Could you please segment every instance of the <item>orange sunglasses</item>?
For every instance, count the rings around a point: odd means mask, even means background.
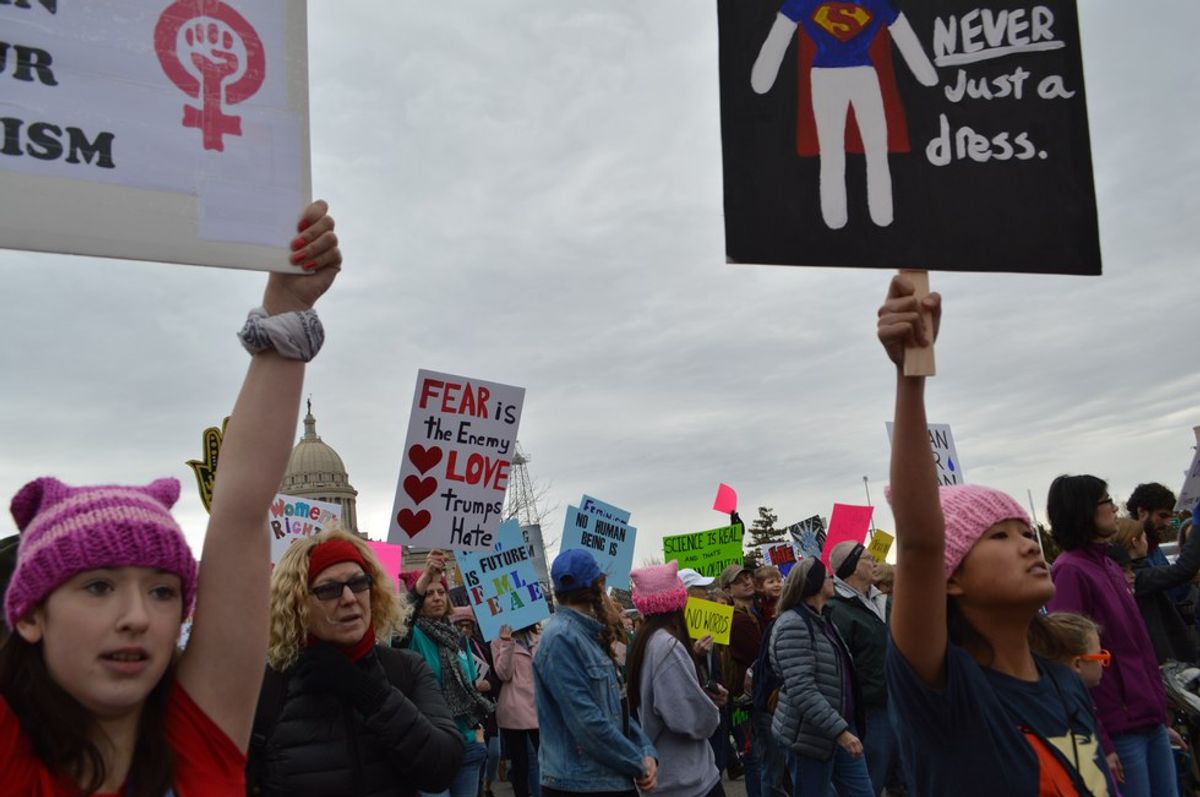
[[[1106,668],[1111,665],[1112,655],[1109,651],[1102,649],[1098,653],[1092,654],[1084,654],[1079,656],[1080,659],[1087,661],[1095,661],[1100,663],[1102,667]]]

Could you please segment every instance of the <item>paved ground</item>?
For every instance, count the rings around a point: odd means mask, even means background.
[[[724,787],[727,797],[746,797],[746,793],[743,779],[735,781],[724,781]],[[506,782],[496,782],[491,786],[495,797],[512,797],[513,793],[510,785]]]

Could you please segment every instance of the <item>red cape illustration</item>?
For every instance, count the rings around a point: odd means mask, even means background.
[[[870,46],[868,52],[879,79],[888,131],[888,152],[903,153],[910,151],[905,113],[896,83],[890,39],[887,28],[881,26]],[[803,26],[797,26],[797,113],[796,142],[797,154],[802,157],[814,157],[820,155],[811,92],[811,72],[816,53],[816,45],[804,30]],[[845,138],[845,152],[860,154],[864,151],[853,108],[848,109]]]

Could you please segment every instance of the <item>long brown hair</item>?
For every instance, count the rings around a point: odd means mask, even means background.
[[[692,653],[692,644],[686,632],[686,621],[682,610],[646,616],[633,641],[627,657],[628,673],[628,688],[627,695],[630,714],[636,715],[640,704],[640,692],[642,680],[642,670],[649,641],[657,631],[665,631],[681,644],[694,666],[697,681],[700,681],[699,669]]]
[[[47,669],[41,644],[31,644],[18,634],[14,633],[0,645],[0,693],[16,716],[36,755],[52,771],[79,783],[84,795],[91,795],[100,789],[108,774],[101,751],[91,736],[95,727],[95,716],[54,680]],[[122,794],[127,797],[160,797],[173,785],[174,757],[165,733],[165,716],[169,693],[175,674],[177,654],[163,676],[147,696],[142,708],[127,788]]]
[[[610,659],[616,664],[615,642],[624,638],[624,627],[619,613],[605,594],[603,581],[601,580],[588,587],[566,592],[555,592],[556,600],[569,607],[586,605],[591,608],[596,620],[600,622],[602,628],[597,640]]]

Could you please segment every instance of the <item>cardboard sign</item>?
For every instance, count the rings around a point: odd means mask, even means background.
[[[952,433],[949,424],[937,424],[929,423],[928,428],[928,434],[937,469],[938,484],[945,486],[958,485],[965,483],[961,462],[958,457]],[[894,427],[893,422],[885,422],[889,441],[893,440]]]
[[[850,540],[863,544],[869,531],[873,508],[869,506],[850,505],[835,503],[831,514],[828,535],[820,557],[825,565],[829,567],[829,554],[834,547],[845,540]]]
[[[792,545],[787,542],[766,546],[763,555],[763,563],[775,566],[779,569],[784,577],[796,563],[796,554]]]
[[[630,512],[584,494],[579,505],[580,511],[596,515],[601,518],[619,523],[628,524],[631,516]]]
[[[718,17],[727,258],[732,262],[897,269],[916,265],[929,270],[1100,274],[1101,261],[1076,0],[1045,0],[1025,5],[997,0],[845,3],[828,0],[718,0]]]
[[[517,520],[510,519],[499,525],[498,541],[489,552],[464,552],[456,554],[469,601],[484,639],[490,641],[498,637],[500,626],[506,624],[516,630],[538,622],[550,615],[549,606],[535,567],[533,557]]]
[[[491,550],[494,545],[510,474],[525,389],[421,369],[418,375],[388,536],[389,543],[460,550]]]
[[[1185,475],[1185,480],[1178,497],[1175,511],[1193,511],[1196,505],[1200,500],[1200,446],[1198,446],[1190,466]],[[1200,444],[1200,427],[1196,427],[1194,431]]]
[[[680,569],[691,568],[707,577],[718,577],[729,564],[742,564],[744,560],[742,545],[742,526],[731,525],[700,532],[663,537],[664,561],[678,561]]]
[[[737,510],[737,495],[733,488],[720,482],[714,502],[713,509],[724,514],[731,514]]]
[[[606,586],[629,590],[630,586],[629,572],[632,568],[637,529],[619,521],[583,511],[571,505],[566,514],[559,552],[571,549],[583,549],[592,554],[602,572],[606,574]]]
[[[699,639],[707,635],[712,635],[714,644],[730,645],[730,637],[734,607],[730,605],[689,597],[684,611],[689,637]]]
[[[800,555],[804,557],[815,557],[820,556],[825,544],[826,532],[824,520],[817,514],[807,519],[788,527],[787,531]]]
[[[363,540],[375,556],[384,572],[391,577],[397,588],[399,594],[403,595],[407,590],[403,587],[401,577],[403,558],[403,547],[379,541]]]
[[[894,541],[893,536],[877,528],[872,535],[871,540],[866,549],[869,554],[878,562],[883,563]]]
[[[0,92],[2,142],[0,149],[0,242],[11,248],[170,262],[299,272],[288,260],[299,214],[311,197],[308,116],[306,4],[282,0],[181,0],[147,3],[142,0],[90,0],[86,2],[0,2],[0,24],[7,56]]]
[[[340,522],[342,508],[337,504],[281,494],[277,494],[269,510],[268,520],[271,531],[271,563],[277,565],[290,546],[296,540],[314,535]]]

